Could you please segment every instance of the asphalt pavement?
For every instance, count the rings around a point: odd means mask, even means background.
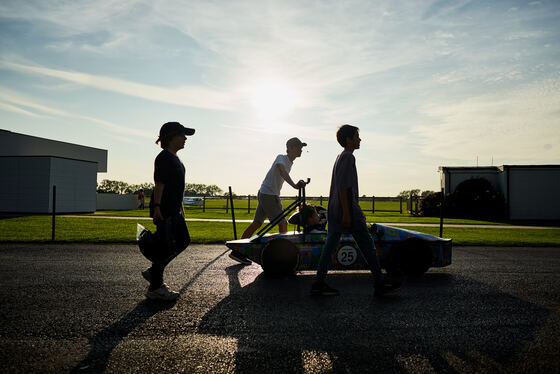
[[[455,373],[560,373],[560,248],[507,248],[455,247],[453,253],[453,264],[446,268],[432,269],[421,278],[409,279],[399,293],[382,298],[374,298],[372,277],[366,272],[329,272],[328,283],[342,292],[338,297],[313,297],[308,294],[315,274],[306,272],[282,279],[268,279],[258,265],[240,266],[230,260],[224,245],[193,245],[172,262],[165,273],[165,281],[182,296],[173,303],[147,301],[143,295],[148,286],[139,273],[150,265],[132,245],[61,244],[0,244],[0,373],[220,373],[224,372],[255,373],[389,372],[400,373],[448,372]]]

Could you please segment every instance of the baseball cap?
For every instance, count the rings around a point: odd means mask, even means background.
[[[158,140],[164,137],[174,134],[180,134],[184,133],[186,135],[192,135],[195,133],[195,129],[189,128],[188,128],[184,126],[178,122],[166,122],[160,129],[159,136]]]
[[[287,147],[294,147],[298,146],[300,147],[307,146],[307,143],[303,143],[299,138],[295,137],[293,137],[288,140],[286,144]]]

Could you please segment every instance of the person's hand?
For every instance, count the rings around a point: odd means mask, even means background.
[[[159,206],[154,207],[153,223],[157,225],[157,223],[164,220]]]
[[[341,222],[344,229],[348,230],[351,228],[352,224],[351,218],[349,214],[343,212],[342,219],[342,221]]]
[[[301,188],[305,186],[306,185],[305,181],[301,180],[299,180],[296,186],[298,187],[296,188]]]

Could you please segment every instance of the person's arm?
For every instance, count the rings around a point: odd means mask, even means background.
[[[350,188],[346,188],[348,189],[343,189],[339,191],[339,198],[342,210],[342,222],[341,220],[342,226],[346,229],[350,229],[352,224],[352,221],[350,213],[348,196],[350,192]]]
[[[295,189],[298,189],[300,186],[298,181],[298,184],[294,183],[285,168],[284,165],[280,164],[277,164],[276,166],[279,170],[279,172],[282,178]]]
[[[155,185],[152,197],[154,210],[153,219],[154,224],[157,224],[157,222],[163,220],[163,218],[160,207],[161,201],[162,196],[165,185],[163,182],[155,182]]]

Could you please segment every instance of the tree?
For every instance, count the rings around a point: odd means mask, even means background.
[[[500,192],[496,191],[488,180],[484,178],[471,178],[460,183],[456,188],[454,192],[446,196],[445,210],[450,216],[470,218],[494,218],[504,216],[506,207],[504,196]]]
[[[132,189],[130,187],[126,182],[104,179],[101,183],[97,185],[97,192],[102,193],[110,193],[121,194],[132,193]]]
[[[206,189],[206,195],[211,196],[215,196],[219,195],[223,193],[223,190],[216,185],[208,185]]]
[[[410,198],[411,194],[412,194],[413,197],[418,197],[420,194],[421,189],[415,189],[411,190],[404,190],[400,192],[397,196],[397,197],[401,197],[405,199]]]

